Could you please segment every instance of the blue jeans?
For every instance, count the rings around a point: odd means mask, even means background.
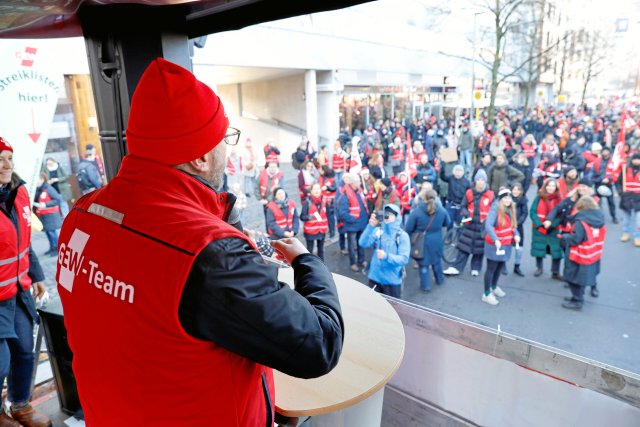
[[[33,323],[25,308],[14,298],[9,300],[0,302],[0,309],[5,309],[4,304],[11,305],[15,305],[14,330],[18,338],[8,338],[0,339],[0,384],[4,383],[5,377],[8,377],[8,399],[13,403],[23,403],[29,401],[31,394],[31,378],[35,362],[33,334]]]
[[[622,210],[623,218],[623,233],[630,234],[635,239],[640,239],[640,211],[628,211]]]
[[[50,246],[49,250],[57,252],[58,240],[58,230],[44,230],[48,240]]]
[[[460,205],[452,203],[451,201],[446,201],[445,208],[451,219],[451,223],[448,229],[451,229],[455,225],[459,225],[462,219],[460,212],[461,208]]]
[[[430,291],[430,276],[429,265],[419,266],[420,288],[425,291]],[[436,283],[436,284],[441,285],[444,281],[444,277],[442,265],[442,261],[438,261],[430,266],[433,271]]]
[[[473,151],[471,150],[461,150],[460,153],[460,162],[461,164],[464,168],[466,173],[470,175],[473,170],[474,166],[473,161]]]

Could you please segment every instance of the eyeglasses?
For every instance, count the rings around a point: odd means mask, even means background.
[[[237,129],[237,128],[230,127],[228,128],[229,134],[225,135],[224,140],[225,144],[232,146],[234,146],[238,144],[240,137],[241,130]]]

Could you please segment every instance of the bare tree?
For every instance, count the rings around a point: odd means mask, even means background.
[[[595,29],[586,33],[586,37],[584,37],[584,61],[585,65],[583,75],[583,87],[581,99],[581,103],[584,103],[589,83],[603,72],[608,63],[609,42],[601,30]]]
[[[480,63],[491,72],[490,101],[488,114],[490,123],[495,115],[495,103],[498,86],[510,77],[519,76],[522,81],[524,74],[529,89],[533,86],[539,73],[539,60],[554,50],[558,44],[551,45],[542,50],[540,40],[541,11],[544,7],[544,0],[485,0],[480,6],[492,17],[493,25],[488,34],[492,40],[493,48],[480,51]],[[527,34],[528,42],[526,43],[528,52],[521,52],[517,55],[508,55],[510,46],[513,54],[517,41],[522,41],[523,34]]]

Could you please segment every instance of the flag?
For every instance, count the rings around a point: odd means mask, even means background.
[[[620,125],[621,124],[613,155],[607,166],[606,176],[613,182],[617,181],[621,172],[623,164],[626,162],[625,143],[626,135],[626,128],[636,124],[635,122],[627,116],[626,111],[621,113]]]
[[[351,154],[349,162],[349,172],[352,173],[359,174],[362,168],[362,164],[360,156],[358,149],[358,142],[355,137],[352,141],[352,145]]]

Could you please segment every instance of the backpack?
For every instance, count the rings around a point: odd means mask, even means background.
[[[292,165],[295,169],[299,169],[300,167],[300,165],[297,159],[296,154],[297,150],[296,152],[293,152],[291,156],[292,161]]]
[[[89,175],[88,168],[93,166],[83,161],[79,166],[76,176],[77,181],[79,186],[82,191],[94,188],[94,186],[91,182]]]

